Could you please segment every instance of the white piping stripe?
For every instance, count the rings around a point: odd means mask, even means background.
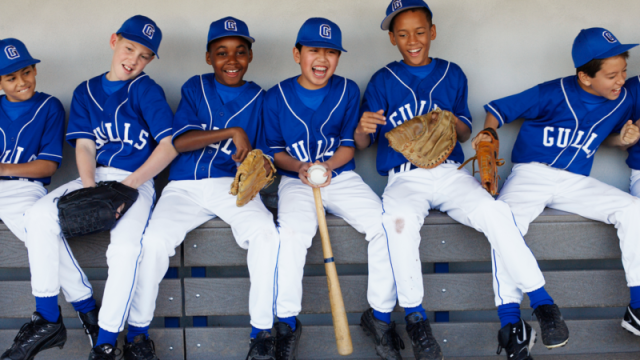
[[[154,139],[156,139],[162,134],[167,131],[172,130],[172,128],[169,128],[159,133]]]
[[[553,166],[555,163],[563,153],[565,150],[569,148],[573,142],[574,138],[578,131],[579,126],[579,122],[577,117],[570,103],[566,92],[563,83],[564,79],[561,79],[561,88],[563,92],[565,99],[566,102],[575,120],[576,126],[572,135],[571,139],[564,149],[559,153],[555,159],[549,166]]]
[[[38,157],[42,155],[44,155],[56,157],[62,158],[62,156],[53,154],[45,153],[42,153],[38,154]]]
[[[1,127],[0,130],[2,132],[3,138],[3,151],[2,153],[3,155],[6,150],[6,137],[5,133]]]
[[[320,129],[321,134],[323,137],[325,141],[325,146],[322,155],[323,163],[325,160],[325,154],[328,149],[329,144],[328,140],[324,134],[323,132],[323,128],[330,119],[332,115],[337,108],[341,103],[346,92],[347,84],[347,80],[348,79],[344,78],[344,85],[343,92],[338,102],[331,112],[330,112],[329,116],[325,122],[323,124]]]
[[[67,133],[66,136],[67,136],[75,134],[86,134],[90,135],[94,138],[95,138],[95,134],[87,132],[73,132],[71,133]]]
[[[32,119],[26,124],[21,128],[17,136],[16,137],[15,145],[13,151],[9,159],[9,163],[13,163],[12,162],[11,160],[16,153],[16,148],[19,142],[20,136],[22,132],[30,123],[34,121],[37,116],[39,112],[42,108],[53,96],[50,96],[42,103],[35,113]]]
[[[87,90],[91,98],[99,109],[102,111],[103,111],[102,107],[99,105],[93,96],[90,89],[89,85],[89,81],[86,81],[87,86]]]
[[[200,76],[201,88],[202,90],[204,99],[207,105],[208,110],[210,115],[210,123],[209,130],[213,130],[212,121],[212,114],[210,106],[207,99],[203,83],[202,76],[201,74]],[[197,180],[197,171],[199,164],[199,163],[203,156],[206,150],[206,147],[203,149],[194,169],[194,180]],[[219,147],[216,150],[216,154],[218,153]]]
[[[429,106],[428,110],[430,111],[432,107],[432,94],[435,89],[446,76],[448,72],[450,66],[450,62],[448,62],[447,65],[447,67],[444,74],[440,80],[436,83],[429,94]],[[417,116],[417,114],[414,115]]]
[[[278,149],[282,148],[283,149],[287,147],[282,146],[284,147],[274,146],[269,147],[273,149]]]
[[[418,106],[417,98],[413,90],[402,81],[393,71],[386,66],[385,67],[386,69],[391,72],[394,77],[411,92],[414,98],[415,106],[414,112],[414,116],[417,114]]]
[[[462,119],[466,120],[466,121],[471,128],[472,124],[471,121],[467,118],[463,116],[460,116],[457,118]]]
[[[107,150],[104,150],[99,153],[98,154],[96,157],[96,163],[100,155],[106,151]]]
[[[295,117],[303,124],[306,130],[307,136],[307,150],[309,159],[309,163],[314,161],[311,161],[312,155],[310,151],[309,144],[309,131],[307,126],[297,115],[291,108],[288,103],[283,91],[281,87],[281,83],[278,83],[278,86],[286,105],[294,116]]]
[[[498,111],[489,104],[487,104],[488,107],[493,110],[498,117],[498,121],[499,120],[501,124],[500,126],[502,126],[504,125],[504,121],[502,117],[501,116]]]

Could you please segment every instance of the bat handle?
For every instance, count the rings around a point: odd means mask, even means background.
[[[327,275],[328,288],[337,348],[339,354],[344,356],[349,355],[353,352],[353,347],[345,308],[331,246],[326,220],[324,208],[321,196],[320,188],[313,188],[314,197],[323,251],[326,275]]]

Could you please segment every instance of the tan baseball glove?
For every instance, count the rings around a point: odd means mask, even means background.
[[[266,156],[258,149],[253,149],[246,157],[242,163],[238,168],[234,181],[231,186],[230,194],[237,196],[236,205],[241,208],[250,201],[264,188],[268,186],[274,181],[276,170],[270,158]],[[268,160],[271,166],[271,171],[268,175],[264,167],[264,159]]]
[[[473,174],[474,176],[476,172],[475,167],[475,160],[477,160],[479,165],[479,171],[482,185],[490,194],[494,196],[498,194],[498,179],[499,179],[497,167],[505,165],[504,159],[498,159],[499,153],[499,143],[498,136],[495,130],[491,128],[486,128],[477,135],[486,134],[491,138],[491,141],[483,141],[479,143],[476,148],[476,155],[465,161],[458,169],[462,169],[469,161],[474,161],[472,164]]]
[[[427,114],[415,117],[385,134],[390,146],[395,150],[403,154],[410,162],[419,167],[427,169],[433,168],[444,162],[454,149],[457,141],[457,135],[455,129],[455,117],[451,112],[437,109]]]

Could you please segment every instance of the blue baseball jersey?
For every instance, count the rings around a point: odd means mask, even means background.
[[[80,84],[75,90],[72,100],[66,138],[69,143],[75,147],[75,139],[92,139],[96,144],[96,164],[134,172],[145,162],[162,139],[172,134],[173,113],[167,103],[163,89],[146,74],[142,73],[137,77],[126,82],[124,86],[109,96],[103,89],[103,75],[98,76]]]
[[[267,144],[276,153],[285,151],[294,158],[303,162],[327,161],[331,158],[339,146],[355,147],[354,133],[358,123],[360,92],[358,86],[352,81],[340,76],[334,75],[328,80],[329,91],[316,111],[306,107],[299,97],[295,88],[298,76],[287,79],[274,86],[266,93],[264,108],[264,116]],[[333,176],[337,176],[344,171],[355,169],[355,162],[352,158],[347,164],[333,170]],[[297,178],[298,174],[290,171],[280,170],[284,175]]]
[[[629,118],[629,120],[633,120],[635,123],[640,117],[640,78],[638,75],[627,80],[625,87],[629,93],[629,96],[631,100],[633,109],[632,114]],[[636,170],[640,170],[640,143],[628,148],[628,157],[626,162],[630,168]]]
[[[184,84],[181,91],[182,97],[175,115],[173,127],[173,139],[189,131],[203,131],[224,129],[238,126],[244,130],[253,147],[261,150],[267,155],[271,154],[270,149],[265,145],[264,132],[262,126],[262,108],[264,93],[260,86],[252,82],[247,82],[242,92],[234,99],[226,103],[223,102],[216,88],[215,74],[212,73],[193,77]],[[208,178],[235,177],[237,170],[237,164],[231,157],[236,151],[236,147],[231,138],[209,145],[205,148],[179,154],[172,164],[169,180],[195,180]]]
[[[47,160],[57,162],[59,167],[62,160],[65,116],[65,111],[60,101],[56,98],[47,94],[36,92],[32,98],[26,101],[32,104],[23,114],[13,121],[0,106],[0,145],[3,149],[0,161],[4,163],[18,164],[30,162],[36,160]],[[45,185],[50,184],[50,177],[44,178],[24,178],[24,179],[40,181]],[[23,179],[15,177],[7,177],[2,179]],[[1,95],[0,100],[5,96]]]
[[[472,125],[472,119],[467,105],[468,89],[466,76],[457,64],[433,57],[434,67],[430,74],[424,78],[413,75],[400,62],[393,62],[376,72],[372,77],[368,85],[362,102],[361,113],[383,110],[387,121],[384,126],[378,126],[376,132],[371,135],[371,143],[378,141],[377,157],[376,162],[378,172],[383,176],[387,176],[390,170],[409,162],[404,156],[390,147],[388,141],[384,135],[404,122],[416,116],[425,114],[437,108],[451,112],[461,121],[471,129]],[[464,162],[464,154],[458,141],[448,159],[455,162]]]
[[[604,139],[613,132],[619,132],[631,115],[631,103],[628,91],[624,88],[616,100],[607,101],[589,112],[580,99],[581,90],[576,75],[543,83],[519,94],[493,101],[485,105],[485,109],[493,114],[500,121],[500,126],[520,118],[525,119],[517,137],[512,153],[512,163],[540,162],[555,168],[562,169],[578,174],[588,176],[593,165],[593,156]]]

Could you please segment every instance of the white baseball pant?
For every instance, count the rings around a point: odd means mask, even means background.
[[[49,297],[58,295],[62,284],[66,299],[72,303],[89,298],[93,292],[86,276],[80,268],[61,232],[58,217],[57,200],[64,194],[84,187],[79,178],[58,188],[42,198],[26,213],[27,244],[31,274],[32,294],[37,297]],[[121,332],[128,314],[136,284],[139,263],[142,251],[142,235],[147,225],[155,197],[153,180],[149,180],[138,188],[139,196],[137,200],[110,232],[110,242],[106,254],[109,269],[99,316],[99,326],[107,331],[114,332]],[[97,167],[95,181],[122,181],[132,172],[108,167]],[[54,257],[50,254],[63,254]]]
[[[0,180],[0,218],[3,222],[18,239],[24,242],[26,239],[26,235],[24,223],[24,213],[29,209],[41,198],[47,194],[47,191],[40,182],[34,182],[15,180]]]
[[[396,305],[396,293],[390,265],[385,236],[381,224],[381,203],[379,198],[356,172],[346,171],[331,179],[330,185],[321,189],[323,204],[327,211],[343,219],[360,233],[365,233],[365,237],[368,242],[368,288],[367,297],[372,308],[382,312],[391,312]],[[277,317],[297,316],[301,312],[303,270],[307,252],[317,231],[318,223],[313,193],[313,189],[297,178],[283,176],[278,189],[279,198],[278,219],[281,245],[278,266],[278,275]]]
[[[640,197],[640,171],[632,169],[631,173],[630,182],[630,191],[631,195],[638,197]]]
[[[230,225],[235,239],[240,247],[247,250],[247,261],[250,277],[249,311],[251,316],[251,325],[260,329],[271,329],[273,321],[273,308],[275,293],[275,275],[279,244],[279,238],[272,216],[258,196],[241,208],[236,206],[236,197],[228,193],[234,178],[228,177],[196,180],[172,181],[165,187],[153,213],[143,240],[143,255],[138,282],[129,317],[129,324],[140,327],[149,325],[153,318],[159,286],[169,266],[169,258],[175,254],[175,248],[181,244],[188,233],[203,223],[217,216]]]
[[[622,260],[626,275],[628,286],[640,286],[640,212],[640,199],[593,178],[550,167],[539,163],[527,163],[525,164],[516,164],[502,189],[499,199],[509,204],[515,217],[515,221],[523,235],[527,233],[529,224],[547,207],[577,214],[586,218],[615,225],[620,241]],[[516,297],[519,293],[509,276],[498,276],[502,292]],[[499,265],[505,258],[498,257],[495,262]]]
[[[422,304],[424,292],[421,264],[419,253],[420,236],[419,232],[430,209],[435,209],[445,212],[453,219],[484,233],[490,242],[492,255],[503,254],[498,273],[509,274],[516,288],[528,292],[544,287],[544,279],[535,259],[515,224],[509,206],[503,202],[494,200],[481,186],[479,182],[464,169],[457,171],[458,164],[444,163],[433,169],[415,169],[410,171],[391,173],[383,195],[383,224],[387,235],[392,267],[398,291],[399,304],[403,307],[414,307]],[[496,306],[520,301],[519,297],[508,295],[494,285]]]

